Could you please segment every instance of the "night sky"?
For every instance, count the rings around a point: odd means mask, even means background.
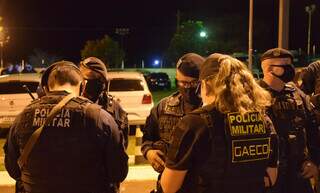
[[[5,47],[5,60],[13,62],[28,58],[35,48],[51,53],[76,62],[80,59],[80,52],[86,41],[102,38],[105,33],[120,42],[120,38],[115,32],[116,27],[126,27],[130,29],[130,34],[123,40],[127,56],[127,62],[131,65],[138,63],[143,59],[147,62],[153,58],[161,56],[168,47],[176,28],[176,13],[179,8],[182,14],[182,22],[190,19],[204,21],[204,25],[214,18],[221,17],[227,17],[232,14],[237,14],[242,17],[248,18],[249,0],[187,0],[173,1],[163,0],[159,1],[149,0],[138,1],[126,0],[89,0],[85,1],[75,0],[0,0],[0,13],[4,18],[4,23],[9,29],[10,41]],[[306,49],[307,39],[307,15],[305,11],[305,6],[312,3],[317,4],[318,8],[313,15],[313,27],[312,34],[314,43],[320,48],[320,35],[317,31],[320,25],[320,4],[318,0],[291,0],[290,25],[290,48],[295,49],[299,48]],[[271,47],[277,45],[278,0],[255,0],[254,9],[255,21],[264,22],[270,27],[272,33],[260,35],[268,37],[269,41],[264,43]]]

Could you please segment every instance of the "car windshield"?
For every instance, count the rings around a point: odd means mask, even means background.
[[[168,78],[168,75],[164,73],[158,73],[154,74],[149,75],[153,78],[165,78],[163,79]]]
[[[12,94],[27,93],[26,89],[22,87],[24,86],[22,85],[26,85],[29,89],[32,92],[36,92],[37,88],[39,84],[39,82],[25,81],[11,81],[7,82],[1,82],[0,85],[0,94]]]
[[[115,79],[111,79],[110,84],[109,92],[110,91],[142,91],[144,90],[142,81],[138,79],[121,79],[117,78]]]

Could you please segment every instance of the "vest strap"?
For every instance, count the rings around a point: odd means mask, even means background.
[[[38,129],[36,129],[28,140],[18,160],[18,164],[21,170],[23,167],[27,162],[29,155],[31,152],[35,144],[38,140],[42,132],[44,126],[51,122],[52,120],[62,108],[64,106],[73,98],[75,97],[75,95],[71,93],[63,98],[58,104],[53,107],[45,121]]]

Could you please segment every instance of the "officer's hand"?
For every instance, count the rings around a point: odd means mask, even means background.
[[[164,170],[164,166],[165,164],[163,159],[161,158],[164,157],[163,151],[162,153],[160,150],[150,150],[148,151],[146,156],[151,165],[154,169],[156,171],[160,173]]]
[[[307,179],[310,178],[318,178],[319,173],[318,169],[316,165],[310,161],[305,161],[302,166],[302,173],[301,173],[303,177]]]

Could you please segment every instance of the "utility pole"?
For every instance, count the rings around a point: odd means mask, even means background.
[[[289,16],[290,10],[290,0],[279,0],[279,14],[278,37],[278,47],[286,49],[289,49],[289,20],[290,14]]]
[[[180,10],[177,10],[177,13],[176,18],[177,16],[176,21],[176,31],[179,35],[180,31],[180,26],[181,18],[181,14]]]
[[[116,28],[115,33],[119,35],[120,35],[121,39],[121,47],[123,51],[125,51],[124,44],[124,37],[128,35],[130,33],[130,29],[128,28]],[[124,67],[124,60],[122,60],[121,65],[122,70]]]
[[[252,66],[253,60],[252,55],[253,47],[252,49],[253,45],[253,0],[250,0],[249,11],[249,24],[248,41],[248,57],[249,61],[248,66],[249,70],[252,71]]]
[[[311,39],[311,34],[312,18],[312,14],[315,10],[316,9],[316,5],[315,4],[311,4],[313,5],[307,6],[305,8],[306,13],[307,11],[308,17],[308,35],[307,50],[307,55],[310,56]]]
[[[4,58],[3,56],[4,44],[8,42],[10,38],[10,36],[8,36],[8,34],[7,29],[5,29],[2,23],[3,18],[0,15],[0,24],[1,22],[0,29],[0,50],[1,48],[0,53],[0,68],[2,69],[4,66]]]

